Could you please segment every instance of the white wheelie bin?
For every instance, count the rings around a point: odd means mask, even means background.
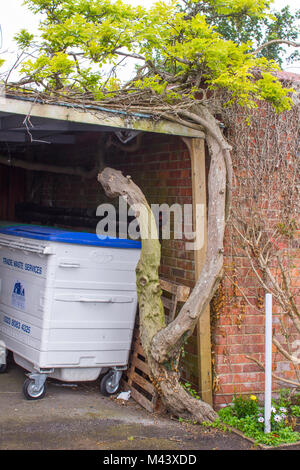
[[[54,228],[25,225],[8,227],[0,227],[0,339],[7,349],[13,353],[15,362],[29,372],[23,386],[23,393],[27,399],[38,399],[44,396],[46,388],[46,380],[48,376],[66,382],[95,380],[104,373],[100,386],[101,392],[107,395],[117,392],[122,372],[127,368],[137,305],[136,279],[135,270],[140,256],[141,244],[137,241],[113,238],[87,233],[66,231]]]

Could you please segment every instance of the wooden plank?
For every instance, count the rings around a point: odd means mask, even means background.
[[[139,355],[144,356],[144,351],[140,342],[140,340],[138,337],[138,344],[136,346],[136,350],[137,354],[141,354]]]
[[[160,281],[160,285],[162,289],[163,290],[172,294],[176,295],[177,290],[177,286],[176,284],[169,281],[161,278],[159,281]]]
[[[162,301],[163,305],[168,312],[165,311],[166,320],[168,324],[169,323],[174,320],[176,314],[177,304],[179,302],[185,302],[188,297],[190,292],[190,288],[186,286],[180,285],[173,282],[168,281],[164,279],[160,279],[161,289],[173,295],[169,298],[162,296]]]
[[[168,323],[170,323],[174,320],[176,313],[178,300],[177,293],[175,297],[174,295],[174,299],[172,307],[169,310]]]
[[[204,238],[202,247],[194,251],[195,255],[195,279],[197,280],[200,274],[205,261],[207,242],[207,227],[206,212],[207,208],[206,193],[206,178],[205,155],[205,147],[203,139],[191,139],[189,145],[192,168],[192,179],[193,199],[194,221],[196,221],[196,207],[201,203],[204,207],[204,216],[202,220],[197,220],[197,225],[202,231]],[[211,345],[210,322],[210,308],[208,306],[201,316],[197,328],[198,360],[199,389],[201,394],[201,398],[206,402],[212,405],[212,382],[211,359]]]
[[[168,292],[177,296],[177,300],[182,302],[186,301],[190,293],[190,288],[186,286],[180,285],[173,282],[168,281],[164,279],[160,279],[160,283],[162,290]]]
[[[155,411],[156,407],[157,394],[155,393],[150,400],[143,395],[132,385],[129,388],[128,383],[125,379],[121,379],[121,384],[122,388],[126,390],[130,389],[131,393],[131,397],[144,408],[151,413]]]
[[[138,355],[144,359],[145,359],[144,351],[143,350],[139,340],[138,341],[134,351],[132,355],[131,362],[131,368],[135,369],[136,368],[137,368],[147,375],[149,375],[150,371],[149,367],[146,361],[139,358]],[[141,352],[139,354],[137,351],[138,348]]]
[[[137,358],[135,360],[135,368],[139,369],[140,370],[145,374],[148,376],[149,376],[150,372],[149,366],[148,366],[147,362],[145,362]]]
[[[131,362],[130,366],[127,371],[123,374],[127,379],[128,386],[130,387],[132,383],[132,378],[134,374],[134,364],[132,363]],[[133,358],[135,354],[133,352]]]
[[[68,105],[64,103],[47,104],[43,104],[33,99],[30,102],[28,98],[21,99],[21,97],[15,98],[0,95],[0,111],[11,115],[13,114],[40,118],[44,118],[78,123],[89,124],[112,131],[115,129],[129,129],[162,134],[204,138],[204,133],[200,130],[193,129],[164,119],[154,119],[153,116],[145,114],[107,109],[95,105],[88,107],[76,106],[76,104]],[[72,124],[68,130],[72,131]],[[78,125],[75,129],[78,130]]]
[[[132,349],[130,357],[128,371],[124,373],[124,378],[122,383],[125,387],[130,389],[132,398],[138,402],[142,406],[149,411],[152,412],[158,409],[161,405],[159,402],[157,392],[150,379],[150,370],[141,344],[139,332],[139,318],[137,315],[135,326],[133,333]],[[189,294],[191,288],[172,283],[166,280],[161,280],[161,286],[163,291],[171,295],[170,299],[163,295],[162,299],[165,310],[166,320],[170,319],[175,313],[177,304],[179,300],[185,301]],[[141,373],[137,373],[139,369]]]
[[[146,391],[153,396],[153,395],[155,391],[154,386],[148,381],[144,378],[138,374],[135,374],[133,379],[133,383],[134,382],[138,385],[144,390]]]
[[[151,402],[135,389],[133,387],[131,390],[131,395],[133,399],[148,411],[152,413],[155,409],[155,407],[156,403],[152,400]]]

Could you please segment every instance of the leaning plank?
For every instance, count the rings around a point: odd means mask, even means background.
[[[135,364],[135,368],[139,370],[148,376],[149,376],[150,370],[147,363],[137,358],[136,357]]]
[[[137,314],[135,327],[133,333],[132,347],[129,362],[129,366],[127,372],[123,374],[122,384],[123,388],[129,389],[133,399],[148,411],[153,412],[161,407],[157,392],[150,379],[150,372],[140,339],[139,332],[139,317]],[[189,296],[190,288],[185,286],[179,285],[164,279],[160,279],[160,284],[163,292],[162,297],[162,301],[165,311],[166,321],[170,323],[175,317],[178,302],[185,302]]]
[[[153,395],[155,391],[154,387],[147,379],[143,377],[138,374],[135,374],[134,378],[134,382],[140,387],[144,390],[148,392],[153,396]]]
[[[185,302],[189,296],[190,292],[190,288],[186,286],[180,285],[169,281],[165,279],[160,279],[160,283],[162,290],[178,296],[178,301],[183,302]]]
[[[133,387],[131,390],[131,395],[134,400],[139,403],[142,407],[146,409],[147,411],[152,412],[155,410],[155,404],[153,400],[151,400],[151,401],[146,398],[140,393],[135,389]]]

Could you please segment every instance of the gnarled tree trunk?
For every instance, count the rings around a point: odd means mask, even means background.
[[[229,148],[223,137],[216,121],[206,109],[202,108],[188,117],[194,117],[195,122],[204,126],[208,145],[211,157],[208,186],[209,195],[208,208],[208,243],[205,263],[201,273],[189,298],[173,322],[166,326],[164,316],[158,272],[160,263],[160,244],[157,237],[149,237],[149,226],[155,227],[154,217],[144,195],[138,186],[128,177],[124,177],[121,172],[107,167],[99,174],[98,179],[109,197],[123,196],[134,210],[140,226],[142,242],[141,256],[137,268],[137,285],[140,314],[140,329],[141,339],[151,372],[153,382],[160,394],[163,402],[167,408],[172,414],[199,422],[215,420],[217,415],[210,405],[194,398],[179,384],[178,365],[181,349],[185,341],[192,333],[203,311],[212,298],[218,286],[222,276],[223,262],[223,241],[226,218],[226,196],[230,191],[230,161]]]

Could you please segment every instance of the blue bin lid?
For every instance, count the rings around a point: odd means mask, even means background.
[[[141,242],[132,240],[111,237],[84,232],[75,232],[49,227],[45,227],[30,225],[13,225],[15,226],[0,227],[0,233],[18,237],[62,243],[68,243],[82,245],[86,245],[103,247],[124,248],[128,248],[141,249]]]

